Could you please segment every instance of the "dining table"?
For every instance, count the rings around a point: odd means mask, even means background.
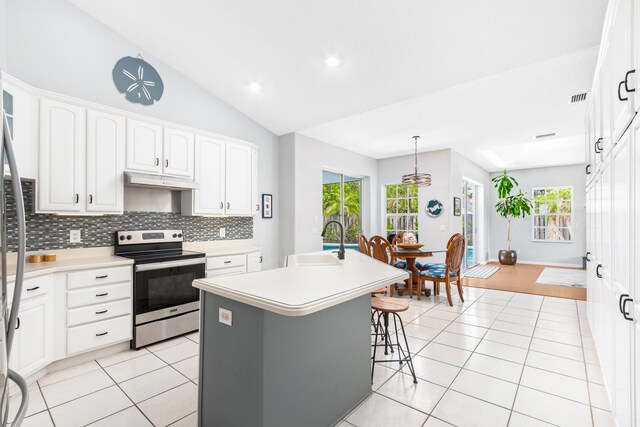
[[[395,256],[406,261],[406,269],[412,273],[411,280],[411,284],[408,289],[411,299],[413,296],[412,294],[414,289],[418,289],[417,297],[419,301],[423,290],[428,298],[431,294],[431,290],[427,288],[421,289],[420,282],[420,271],[416,266],[416,262],[417,258],[425,258],[432,257],[435,251],[430,251],[419,249],[405,249],[398,247],[395,251]],[[402,290],[398,290],[398,294],[402,295]]]

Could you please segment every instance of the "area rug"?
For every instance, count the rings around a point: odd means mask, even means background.
[[[536,281],[536,284],[566,286],[582,288],[586,288],[587,279],[585,270],[566,269],[556,268],[545,268]]]
[[[490,277],[497,272],[501,268],[497,267],[478,265],[464,271],[463,277],[471,278],[486,279]]]

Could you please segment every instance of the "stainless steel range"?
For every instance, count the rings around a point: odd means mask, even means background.
[[[191,285],[194,279],[205,277],[205,254],[183,250],[183,234],[181,230],[146,230],[142,231],[117,231],[116,236],[115,255],[134,259],[134,326],[132,348],[138,348],[199,329],[199,291]]]

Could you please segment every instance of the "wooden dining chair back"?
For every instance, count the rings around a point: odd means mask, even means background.
[[[369,243],[368,239],[363,235],[365,234],[360,234],[358,242],[359,252],[367,255],[371,256],[370,248],[369,247]]]
[[[464,254],[465,244],[465,240],[464,236],[460,234],[457,234],[451,237],[447,247],[446,263],[449,274],[453,273],[459,277],[461,272],[462,259]]]
[[[369,241],[369,249],[371,256],[379,261],[383,262],[390,265],[393,265],[395,258],[395,254],[392,246],[385,237],[376,235],[372,237]]]
[[[368,243],[369,255],[375,259],[390,265],[394,265],[395,257],[393,247],[385,237],[376,235],[371,238]],[[373,294],[386,293],[386,287],[374,291]],[[393,298],[394,292],[394,285],[391,285],[390,290],[390,294]]]

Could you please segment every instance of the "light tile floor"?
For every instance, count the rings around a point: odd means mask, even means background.
[[[419,384],[414,384],[407,368],[389,362],[376,365],[372,395],[348,415],[338,427],[414,426],[418,427],[459,426],[614,426],[587,320],[585,302],[572,300],[475,288],[465,288],[465,304],[454,295],[455,305],[450,308],[442,296],[410,300],[410,309],[402,314]],[[196,333],[136,351],[129,351],[48,375],[30,387],[31,406],[24,427],[123,426],[196,426],[198,368],[197,364],[198,338]]]

